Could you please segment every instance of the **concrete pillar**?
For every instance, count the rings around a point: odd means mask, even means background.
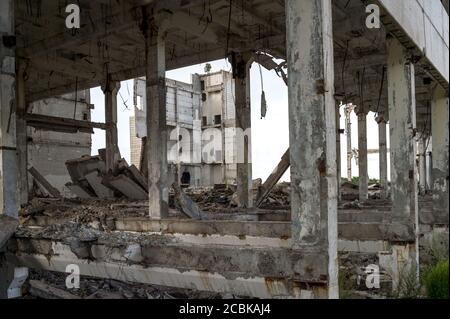
[[[14,4],[14,0],[4,0],[0,2],[0,13],[1,17],[0,28],[0,129],[0,214],[5,214],[12,217],[18,218],[19,203],[17,190],[18,186],[17,148],[16,145],[16,123],[15,82],[16,76],[15,55]]]
[[[415,159],[416,157],[416,145],[415,141],[416,127],[416,118],[414,65],[410,60],[406,50],[396,38],[388,38],[387,42],[388,60],[388,87],[391,153],[391,189],[393,205],[393,216],[397,221],[404,222],[408,221],[414,222],[417,211],[417,183]]]
[[[388,181],[387,158],[387,122],[385,116],[381,113],[376,119],[378,124],[379,146],[379,169],[380,181],[381,195],[381,199],[387,199],[389,191]]]
[[[352,162],[353,156],[352,147],[351,130],[352,132],[351,114],[354,108],[353,105],[347,105],[345,108],[345,117],[346,129],[345,127],[346,133],[347,155],[347,178],[350,183],[352,180]]]
[[[430,136],[428,142],[429,146],[426,153],[426,159],[427,183],[427,191],[432,191],[433,187],[432,176],[432,170],[433,166],[432,155],[431,147],[432,139]]]
[[[25,205],[28,201],[28,160],[27,137],[27,127],[25,117],[27,110],[27,104],[25,98],[26,91],[25,88],[25,65],[23,61],[19,61],[17,69],[16,88],[16,98],[17,102],[16,109],[16,137],[18,160],[18,171],[19,189],[18,187],[19,194],[18,196],[20,205]]]
[[[250,84],[250,76],[251,54],[239,54],[237,58],[237,62],[235,66],[235,94],[236,116],[236,137],[239,141],[237,148],[238,159],[237,166],[237,201],[240,207],[245,208],[253,207],[252,176],[251,149],[251,107]],[[244,135],[239,135],[242,131]]]
[[[419,182],[419,192],[422,196],[426,194],[426,150],[427,138],[422,136],[418,140],[418,160]]]
[[[338,200],[341,200],[341,137],[340,120],[341,116],[340,115],[340,101],[336,101],[336,163],[337,185],[337,192]]]
[[[168,206],[169,194],[167,148],[168,132],[166,120],[166,83],[165,74],[166,70],[165,59],[165,33],[160,30],[156,20],[148,19],[148,24],[144,27],[146,63],[146,88],[147,108],[146,112],[147,118],[147,140],[149,187],[149,210],[150,218],[155,219],[167,218],[168,214]]]
[[[302,266],[298,268],[300,280],[305,280],[304,287],[308,286],[313,291],[312,297],[338,298],[337,226],[336,129],[335,123],[334,74],[332,18],[332,7],[331,0],[286,0],[288,81],[290,148],[291,176],[292,191],[291,196],[292,240],[293,249],[302,251]],[[316,286],[312,283],[318,278],[326,279],[328,286]],[[326,292],[321,296],[319,291]]]
[[[367,137],[367,110],[357,107],[355,111],[358,117],[358,157],[359,179],[359,201],[368,201],[368,160]]]
[[[448,93],[442,87],[438,86],[433,93],[432,106],[432,141],[433,145],[432,164],[433,206],[434,216],[436,223],[449,224],[449,102]]]
[[[105,97],[105,121],[107,128],[105,133],[106,141],[105,145],[106,147],[106,157],[105,162],[107,171],[114,169],[115,164],[120,158],[120,154],[118,144],[117,116],[117,95],[120,88],[120,82],[111,81],[107,80],[107,83],[102,87]]]

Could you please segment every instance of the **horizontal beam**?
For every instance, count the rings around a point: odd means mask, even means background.
[[[28,113],[25,117],[28,126],[35,127],[33,128],[51,131],[62,132],[77,133],[75,132],[93,133],[93,128],[99,129],[106,130],[107,126],[106,124],[65,118],[48,116],[46,115],[34,114]]]

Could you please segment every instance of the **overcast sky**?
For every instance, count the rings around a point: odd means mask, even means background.
[[[278,77],[274,71],[269,72],[262,67],[263,82],[268,108],[266,118],[261,120],[260,113],[261,79],[258,64],[254,63],[251,69],[252,139],[253,178],[261,178],[265,180],[274,169],[289,146],[288,133],[288,109],[287,88],[282,79]],[[119,147],[122,155],[129,163],[130,159],[130,142],[129,117],[133,115],[133,80],[121,82],[120,94],[118,98],[118,121]],[[93,122],[104,122],[104,95],[100,88],[93,88],[91,92],[91,103],[95,105],[92,115]],[[204,64],[175,70],[167,72],[166,76],[171,79],[191,83],[191,73],[204,73]],[[378,131],[373,112],[369,113],[367,120],[368,132],[368,149],[378,149]],[[98,154],[98,149],[105,147],[105,133],[101,130],[96,130],[92,138],[92,155]],[[369,178],[379,178],[379,166],[378,154],[371,154],[369,158]],[[231,65],[225,60],[211,61],[212,72],[223,70],[231,71]],[[341,135],[341,141],[342,165],[341,169],[342,175],[346,177],[346,148],[345,135]],[[357,117],[353,112],[352,117],[352,147],[357,149]],[[345,120],[343,111],[341,108],[341,128],[344,128]],[[353,175],[358,176],[358,168],[353,160]],[[283,176],[283,180],[289,180],[289,171]]]

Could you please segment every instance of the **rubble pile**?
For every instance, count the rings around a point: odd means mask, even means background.
[[[105,162],[101,155],[97,156],[84,156],[80,158],[67,161],[66,166],[72,181],[73,182],[65,184],[78,198],[104,198],[125,197],[134,200],[146,200],[148,197],[148,186],[145,176],[133,165],[129,166],[124,159],[119,160],[115,165],[113,170],[106,171]]]
[[[97,221],[103,221],[107,218],[134,217],[144,217],[148,216],[148,201],[131,201],[125,198],[99,199],[94,198],[84,199],[79,198],[73,199],[62,198],[58,199],[48,198],[33,198],[29,203],[20,210],[19,215],[21,223],[26,224],[28,220],[39,217],[44,217],[55,220],[69,220],[82,223],[89,223]]]
[[[213,187],[208,187],[186,188],[185,191],[203,211],[208,212],[216,212],[233,209],[238,206],[233,202],[232,198],[235,191],[234,187],[222,184],[218,184]]]
[[[290,201],[291,187],[289,182],[283,182],[274,186],[274,187],[265,200],[261,203],[260,208],[267,209],[290,209]]]
[[[30,269],[29,279],[24,285],[24,290],[23,299],[49,298],[52,299],[224,299],[237,298],[232,295],[198,291],[194,290],[166,287],[136,283],[123,282],[111,279],[105,279],[83,276],[80,279],[80,288],[67,290],[66,285],[66,280],[67,274],[40,270]]]

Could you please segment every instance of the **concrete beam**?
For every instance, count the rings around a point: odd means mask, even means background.
[[[292,192],[291,197],[293,249],[317,250],[317,255],[326,254],[321,267],[326,269],[328,298],[338,298],[337,232],[337,201],[336,154],[336,137],[334,87],[334,75],[332,17],[332,5],[330,0],[286,0],[286,14],[288,81],[291,181]]]
[[[66,132],[71,132],[75,133],[79,131],[81,132],[92,133],[94,128],[104,130],[106,130],[106,124],[74,119],[57,117],[29,113],[25,115],[26,124],[37,129]]]
[[[0,42],[0,215],[4,214],[16,218],[18,217],[19,204],[18,191],[18,175],[16,135],[16,101],[15,85],[16,78],[15,47],[14,38],[15,34],[14,25],[14,0],[0,1],[0,14],[1,18],[0,29],[0,36],[2,40]]]
[[[84,176],[89,184],[94,191],[98,198],[114,198],[114,192],[109,188],[102,184],[102,179],[101,175],[99,175],[98,171],[94,171]]]
[[[439,86],[433,91],[432,108],[432,141],[433,145],[432,164],[433,205],[433,210],[435,217],[437,223],[449,224],[449,219],[449,104],[448,91],[446,91]]]
[[[259,197],[256,202],[256,207],[259,207],[264,200],[270,193],[273,188],[278,182],[290,166],[290,153],[288,149],[282,157],[279,163],[275,169],[272,173],[267,179],[261,187],[261,193]]]
[[[9,255],[8,259],[16,264],[25,265],[31,268],[43,269],[51,271],[64,272],[68,264],[79,264],[81,276],[88,276],[148,284],[222,293],[229,293],[240,296],[250,296],[258,298],[306,298],[311,295],[305,290],[295,287],[293,291],[289,284],[289,280],[282,278],[266,278],[262,276],[247,276],[241,273],[234,277],[218,272],[212,272],[194,269],[185,270],[167,266],[154,266],[150,267],[130,264],[126,262],[91,262],[87,260],[82,260],[71,254],[70,249],[65,248],[66,254],[52,257],[50,261],[46,261],[45,255],[33,254],[24,254],[20,256]]]
[[[144,200],[148,198],[148,193],[144,190],[130,178],[124,175],[119,175],[115,177],[108,177],[110,176],[105,177],[106,179],[106,183],[114,188],[123,194],[128,198],[134,200]]]
[[[33,177],[52,197],[56,198],[60,198],[61,196],[60,192],[48,182],[46,178],[39,173],[34,167],[29,167],[28,171]]]

